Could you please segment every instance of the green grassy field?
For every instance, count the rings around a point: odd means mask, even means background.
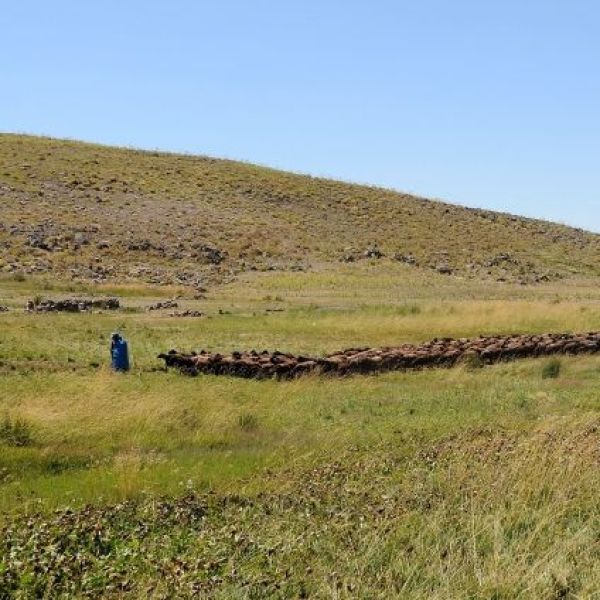
[[[0,318],[0,597],[56,597],[381,598],[594,598],[600,589],[600,513],[597,500],[600,481],[600,357],[561,358],[556,376],[548,377],[547,359],[522,361],[478,369],[470,367],[341,379],[310,377],[285,383],[204,376],[189,378],[163,370],[155,355],[170,348],[223,350],[261,348],[322,353],[353,345],[387,345],[445,336],[600,329],[600,292],[594,280],[572,280],[532,287],[422,275],[403,265],[374,266],[362,263],[304,273],[249,273],[197,300],[185,289],[140,285],[102,286],[6,276],[0,282],[0,301],[12,309]],[[37,294],[44,296],[118,294],[125,308],[116,314],[24,314],[24,301]],[[132,345],[134,369],[119,376],[107,369],[110,332],[120,329]],[[203,310],[205,318],[175,318],[143,310],[150,302],[179,294],[181,307]]]

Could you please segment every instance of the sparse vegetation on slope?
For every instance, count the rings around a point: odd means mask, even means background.
[[[227,281],[244,271],[277,269],[300,270],[325,262],[350,261],[399,261],[411,267],[470,277],[527,282],[544,281],[571,275],[595,275],[599,273],[600,236],[556,224],[426,200],[398,192],[287,173],[243,163],[201,157],[129,150],[60,140],[4,134],[0,136],[0,269],[12,273],[43,273],[90,280],[140,280],[153,283],[171,283],[200,287],[207,283]]]

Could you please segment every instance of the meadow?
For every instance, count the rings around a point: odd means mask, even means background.
[[[600,330],[600,293],[593,280],[572,280],[529,286],[476,281],[434,274],[425,277],[404,264],[360,264],[323,267],[308,273],[248,273],[199,300],[183,288],[139,284],[96,285],[7,276],[0,280],[0,300],[10,308],[0,319],[0,598],[54,597],[387,598],[594,598],[600,589],[600,513],[596,497],[600,482],[600,357],[562,357],[549,369],[549,359],[527,360],[480,368],[469,367],[335,379],[313,376],[285,383],[206,376],[191,378],[163,370],[155,355],[171,348],[220,350],[263,348],[319,354],[355,345],[390,345],[452,335]],[[25,314],[21,307],[33,296],[61,297],[118,294],[124,308],[117,313],[69,314]],[[133,370],[119,375],[108,369],[108,344],[113,330],[120,330],[132,346]],[[177,318],[144,310],[149,303],[179,295],[180,307],[202,310],[203,318]]]

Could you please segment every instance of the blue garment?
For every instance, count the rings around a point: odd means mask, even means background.
[[[128,371],[130,368],[129,354],[127,341],[120,337],[117,338],[113,338],[111,345],[111,364],[114,371]]]

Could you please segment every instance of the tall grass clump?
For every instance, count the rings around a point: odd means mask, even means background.
[[[244,413],[239,415],[238,420],[238,425],[242,431],[248,432],[255,431],[258,427],[258,419],[256,415],[252,413]]]
[[[421,311],[421,307],[415,303],[403,305],[397,308],[397,313],[402,316],[420,315]]]
[[[461,362],[466,371],[474,371],[480,369],[484,367],[484,363],[479,354],[475,352],[468,352],[463,358]]]
[[[556,358],[552,358],[543,365],[542,372],[542,379],[554,379],[559,377],[562,368],[562,364],[560,359]]]
[[[31,426],[28,422],[21,418],[17,418],[11,419],[10,415],[5,415],[0,423],[0,444],[17,447],[23,447],[32,445],[33,441],[32,430]]]

